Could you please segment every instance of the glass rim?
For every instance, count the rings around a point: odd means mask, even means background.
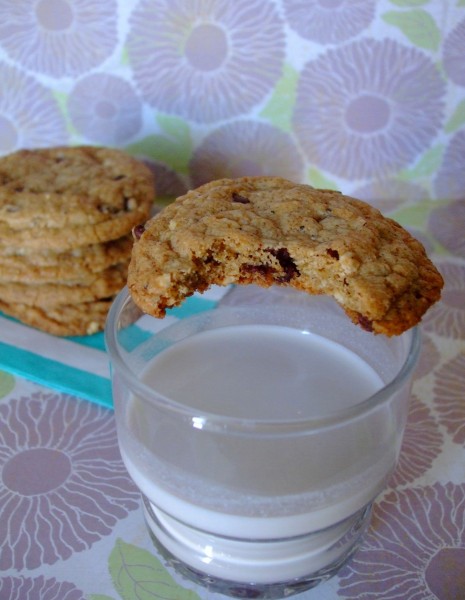
[[[411,374],[417,363],[421,344],[421,333],[418,326],[411,328],[401,335],[410,338],[405,359],[396,376],[375,393],[352,406],[321,416],[299,419],[278,420],[235,417],[196,409],[188,406],[156,391],[141,381],[128,365],[120,352],[116,326],[117,319],[128,303],[134,303],[127,287],[124,287],[117,295],[110,308],[105,325],[104,335],[106,348],[110,361],[112,370],[120,376],[134,393],[145,401],[155,404],[158,408],[175,413],[189,420],[193,428],[229,432],[235,431],[250,434],[258,434],[285,435],[302,434],[337,426],[362,416],[387,401],[405,382]],[[220,310],[229,312],[250,308],[245,305],[213,308],[193,316],[198,317]]]

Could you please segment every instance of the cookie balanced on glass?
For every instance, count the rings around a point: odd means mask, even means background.
[[[216,180],[182,196],[136,231],[127,287],[113,304],[106,327],[106,339],[113,367],[113,391],[121,452],[129,472],[143,494],[146,523],[158,549],[177,570],[209,589],[234,596],[278,598],[309,589],[335,574],[355,552],[370,521],[371,507],[397,463],[408,409],[411,378],[420,347],[418,324],[429,307],[440,298],[443,280],[418,241],[396,223],[367,204],[332,191],[315,189],[272,176]],[[178,321],[160,330],[160,319],[195,292],[201,292],[213,285],[233,287],[216,308]],[[241,295],[241,288],[261,290],[251,295]]]

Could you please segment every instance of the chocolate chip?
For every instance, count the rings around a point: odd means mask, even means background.
[[[125,178],[125,175],[121,174],[122,175],[118,175],[114,177],[113,178],[114,181],[118,181]]]
[[[134,239],[139,240],[144,232],[145,231],[145,227],[143,224],[139,224],[132,229],[132,234],[134,238]]]
[[[206,264],[214,266],[219,266],[220,264],[220,262],[215,259],[211,252],[209,252],[205,258],[203,260],[204,264]]]
[[[339,260],[339,255],[338,251],[331,248],[328,248],[326,251],[328,255],[337,260]]]
[[[284,283],[289,282],[292,278],[300,276],[300,273],[296,266],[294,261],[286,248],[272,249],[274,248],[269,248],[265,250],[276,257],[280,265],[284,272],[284,275],[276,279],[280,283]]]
[[[373,322],[365,316],[358,313],[357,318],[359,324],[364,330],[369,332],[373,332]]]
[[[239,194],[235,192],[233,192],[232,195],[232,201],[237,203],[246,204],[250,203],[250,200],[246,197]]]
[[[245,264],[241,266],[241,270],[251,273],[256,273],[260,274],[264,276],[268,276],[275,272],[275,270],[272,266],[268,265],[260,264]]]

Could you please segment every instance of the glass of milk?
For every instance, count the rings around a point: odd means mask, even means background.
[[[261,300],[233,306],[224,306],[179,320],[169,316],[161,321],[140,313],[125,288],[119,295],[109,313],[105,336],[112,367],[113,392],[119,443],[126,468],[141,492],[147,527],[159,551],[179,572],[214,591],[240,597],[279,598],[308,589],[332,576],[355,552],[368,525],[372,505],[396,465],[407,416],[412,373],[419,351],[419,333],[415,328],[393,339],[369,333],[354,325],[331,299],[300,294],[279,296],[270,289]]]

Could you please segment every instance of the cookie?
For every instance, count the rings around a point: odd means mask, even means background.
[[[28,325],[57,336],[77,336],[94,334],[104,329],[107,315],[113,299],[113,298],[99,301],[60,305],[46,309],[19,303],[8,303],[0,300],[0,311]]]
[[[125,286],[127,275],[127,264],[114,266],[95,274],[91,280],[48,283],[0,283],[0,300],[9,304],[18,303],[30,306],[48,308],[62,305],[96,301],[113,296]]]
[[[18,248],[22,249],[66,251],[77,247],[110,241],[126,235],[134,226],[145,221],[150,213],[137,210],[125,215],[116,217],[96,224],[63,228],[40,228],[36,230],[28,229],[16,231],[4,223],[0,223],[0,248]]]
[[[0,254],[0,282],[46,283],[74,281],[78,280],[82,282],[90,281],[95,278],[95,274],[109,267],[120,263],[129,262],[133,241],[132,236],[126,236],[109,242],[76,248],[61,253],[51,250],[37,250],[25,252]]]
[[[400,334],[418,323],[428,308],[439,299],[443,282],[442,277],[427,256],[423,246],[395,221],[385,217],[372,206],[334,191],[316,189],[276,177],[247,177],[215,181],[188,192],[136,230],[127,284],[135,302],[144,312],[162,318],[167,308],[178,305],[196,290],[203,291],[211,285],[248,284],[289,286],[313,294],[332,295],[353,321],[368,331],[390,335]]]
[[[3,255],[7,248],[65,251],[77,247],[110,241],[127,235],[135,225],[142,223],[147,219],[155,196],[153,174],[147,166],[119,150],[81,146],[31,150],[23,150],[0,159],[0,251]]]
[[[0,158],[0,222],[7,225],[13,230],[48,228],[63,228],[97,224],[115,217],[124,217],[142,211],[144,215],[153,198],[153,176],[147,166],[117,149],[86,146],[73,147],[62,147],[22,150]]]

